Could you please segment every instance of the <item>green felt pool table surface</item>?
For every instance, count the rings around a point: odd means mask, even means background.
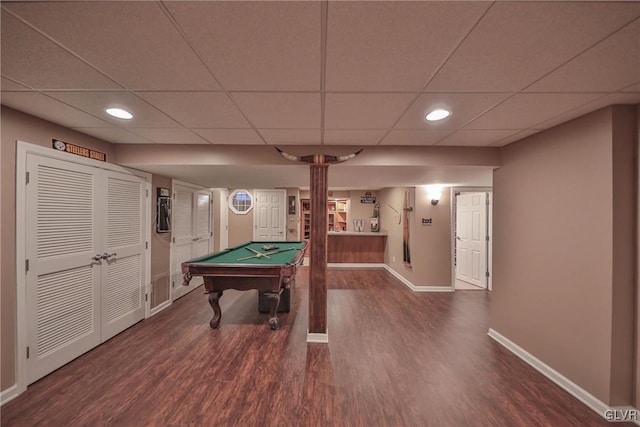
[[[293,261],[305,242],[299,241],[282,241],[268,242],[262,241],[258,242],[252,241],[246,243],[198,258],[190,260],[189,263],[196,264],[230,264],[253,265],[285,265],[289,264]],[[252,250],[268,255],[268,258],[262,256],[258,257]],[[276,246],[278,249],[265,250],[262,246]]]

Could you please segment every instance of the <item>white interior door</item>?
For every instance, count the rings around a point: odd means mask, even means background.
[[[191,279],[189,286],[182,286],[183,279],[181,269],[181,263],[196,257],[205,255],[211,251],[211,192],[204,189],[174,183],[173,188],[174,199],[172,213],[173,211],[172,266],[171,272],[172,292],[172,299],[174,300],[184,295],[202,284],[204,280],[198,276]]]
[[[254,234],[253,239],[259,241],[285,241],[286,215],[286,190],[256,190],[255,195],[254,224]]]
[[[227,189],[220,189],[220,221],[219,242],[219,246],[220,250],[228,248],[228,213],[229,209],[228,198],[229,194]]]
[[[31,383],[94,347],[100,343],[100,258],[93,258],[101,252],[99,212],[97,206],[99,191],[100,171],[90,167],[30,154],[26,157],[29,180],[26,191],[26,257],[28,265],[26,277],[27,344],[28,348],[27,371],[27,384]]]
[[[461,280],[486,289],[487,283],[487,193],[465,193],[457,196],[456,201],[456,279]]]
[[[102,342],[108,339],[144,318],[145,302],[145,272],[144,268],[145,248],[146,189],[144,180],[138,177],[105,170],[104,190],[106,206],[103,210],[106,214],[103,243],[105,248],[102,264]]]

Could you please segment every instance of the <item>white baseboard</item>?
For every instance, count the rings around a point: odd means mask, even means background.
[[[489,329],[488,335],[497,342],[513,353],[542,374],[604,418],[608,421],[613,422],[634,422],[640,426],[640,411],[630,407],[611,407],[598,399],[587,391],[528,352],[493,329]],[[621,418],[626,414],[629,419],[617,419],[616,417]],[[634,413],[636,418],[631,418]]]
[[[150,312],[149,317],[150,317],[158,313],[168,307],[171,306],[172,302],[171,300],[168,300],[151,309]]]
[[[329,268],[385,268],[385,264],[383,263],[328,263],[327,266]]]
[[[329,342],[328,337],[328,328],[326,333],[311,333],[307,331],[307,335],[306,342],[309,343],[327,343]]]
[[[452,292],[455,290],[450,286],[417,286],[412,283],[390,267],[384,263],[384,268],[391,274],[412,290],[412,291],[417,292]]]
[[[3,405],[8,402],[19,396],[19,392],[17,384],[13,385],[7,389],[0,392],[0,406]]]

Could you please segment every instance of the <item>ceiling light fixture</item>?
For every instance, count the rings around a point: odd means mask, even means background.
[[[436,109],[427,114],[425,118],[429,121],[436,121],[441,120],[449,116],[450,114],[451,113],[447,110],[443,109]]]
[[[121,119],[129,120],[133,118],[133,115],[129,112],[123,109],[119,108],[111,107],[113,108],[108,108],[104,111],[108,114],[114,117]]]

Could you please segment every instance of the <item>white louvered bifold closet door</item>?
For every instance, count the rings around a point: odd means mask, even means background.
[[[102,342],[108,339],[144,318],[145,297],[144,270],[145,244],[144,231],[145,205],[146,207],[145,182],[141,178],[105,170],[103,183],[106,206],[104,210],[106,214],[103,241],[106,249],[102,272]]]
[[[206,255],[210,252],[211,232],[211,193],[207,191],[199,191],[195,193],[195,206],[196,206],[194,222],[194,232],[195,238],[192,255],[193,258]]]
[[[96,203],[99,192],[99,170],[89,167],[29,154],[27,158],[27,168],[29,179],[26,194],[26,258],[29,264],[26,276],[27,340],[28,347],[27,380],[31,383],[94,347],[100,343],[100,324],[99,289],[101,262],[92,258],[100,252],[100,228],[98,223]]]
[[[181,271],[181,263],[190,259],[205,255],[211,251],[211,204],[212,196],[210,191],[181,185],[173,183],[174,197],[172,211],[173,215],[172,276],[172,299],[175,300],[204,283],[202,277],[197,276],[192,278],[188,287],[182,286],[183,277]]]
[[[182,286],[183,277],[181,270],[181,263],[192,258],[192,249],[195,237],[193,233],[194,207],[194,190],[188,187],[178,185],[174,185],[174,200],[172,209],[173,217],[173,227],[172,231],[173,235],[172,256],[173,263],[172,274],[172,299],[174,300],[184,295],[202,283],[201,277],[195,277],[190,281],[190,286],[186,287]]]

